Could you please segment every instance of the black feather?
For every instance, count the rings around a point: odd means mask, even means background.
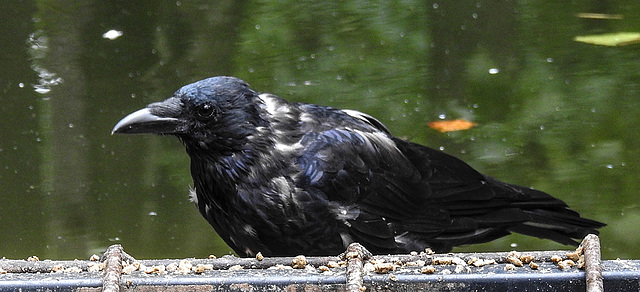
[[[301,103],[290,103],[274,95],[256,93],[242,80],[231,77],[214,77],[185,86],[164,102],[151,104],[146,108],[127,116],[114,127],[113,133],[154,133],[175,135],[184,143],[191,160],[191,171],[194,182],[195,201],[201,213],[220,235],[240,256],[254,256],[258,251],[266,255],[337,255],[351,242],[358,241],[374,253],[396,253],[431,248],[439,252],[445,252],[458,245],[485,242],[516,232],[570,244],[601,227],[603,223],[583,218],[560,200],[540,191],[504,183],[476,171],[461,160],[436,150],[396,138],[375,118],[359,112]]]

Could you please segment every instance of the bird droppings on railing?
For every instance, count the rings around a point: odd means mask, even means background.
[[[589,236],[576,251],[520,251],[489,253],[461,253],[435,254],[429,251],[415,252],[399,255],[372,255],[362,246],[353,243],[341,256],[317,257],[271,257],[239,258],[231,256],[202,259],[137,260],[125,253],[119,245],[110,246],[102,257],[92,256],[90,260],[61,261],[41,260],[32,257],[28,260],[0,260],[0,291],[6,288],[27,290],[50,289],[73,290],[80,287],[117,291],[125,288],[146,287],[152,288],[168,287],[199,291],[247,290],[260,291],[370,291],[389,289],[409,291],[426,288],[455,287],[467,290],[479,289],[494,290],[518,287],[521,291],[585,290],[590,292],[603,291],[603,287],[609,289],[638,290],[640,286],[640,261],[600,261],[598,236]]]

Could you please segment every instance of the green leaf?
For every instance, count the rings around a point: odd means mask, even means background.
[[[575,41],[597,45],[610,46],[620,46],[633,44],[640,43],[640,33],[636,32],[620,32],[618,33],[613,33],[594,35],[577,36],[573,38]]]

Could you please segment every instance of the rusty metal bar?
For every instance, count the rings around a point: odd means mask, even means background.
[[[105,264],[104,270],[103,283],[103,292],[120,292],[120,287],[123,264],[122,266],[123,250],[121,244],[116,244],[108,247],[103,256]]]
[[[364,265],[363,261],[368,260],[372,255],[365,247],[357,243],[351,243],[347,248],[346,252],[340,257],[347,262],[346,281],[346,291],[351,292],[360,292],[366,290],[365,286],[363,284],[364,269]]]
[[[589,234],[584,239],[581,245],[583,250],[585,265],[585,270],[586,292],[604,292],[604,284],[602,272],[601,251],[600,241],[598,236],[594,234]]]

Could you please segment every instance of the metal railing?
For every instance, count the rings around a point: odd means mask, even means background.
[[[351,244],[342,255],[326,257],[271,257],[241,258],[230,256],[206,259],[190,259],[136,260],[124,252],[120,244],[109,247],[101,258],[95,257],[91,260],[57,261],[31,259],[27,260],[0,260],[0,290],[11,289],[26,291],[57,290],[70,291],[119,291],[125,288],[129,290],[138,288],[186,291],[372,291],[380,290],[409,291],[425,290],[434,291],[502,290],[535,291],[581,291],[595,292],[607,290],[636,291],[640,289],[640,261],[632,260],[600,261],[600,240],[594,235],[588,235],[576,251],[554,251],[434,254],[428,250],[404,255],[372,255],[363,247],[358,244]]]

